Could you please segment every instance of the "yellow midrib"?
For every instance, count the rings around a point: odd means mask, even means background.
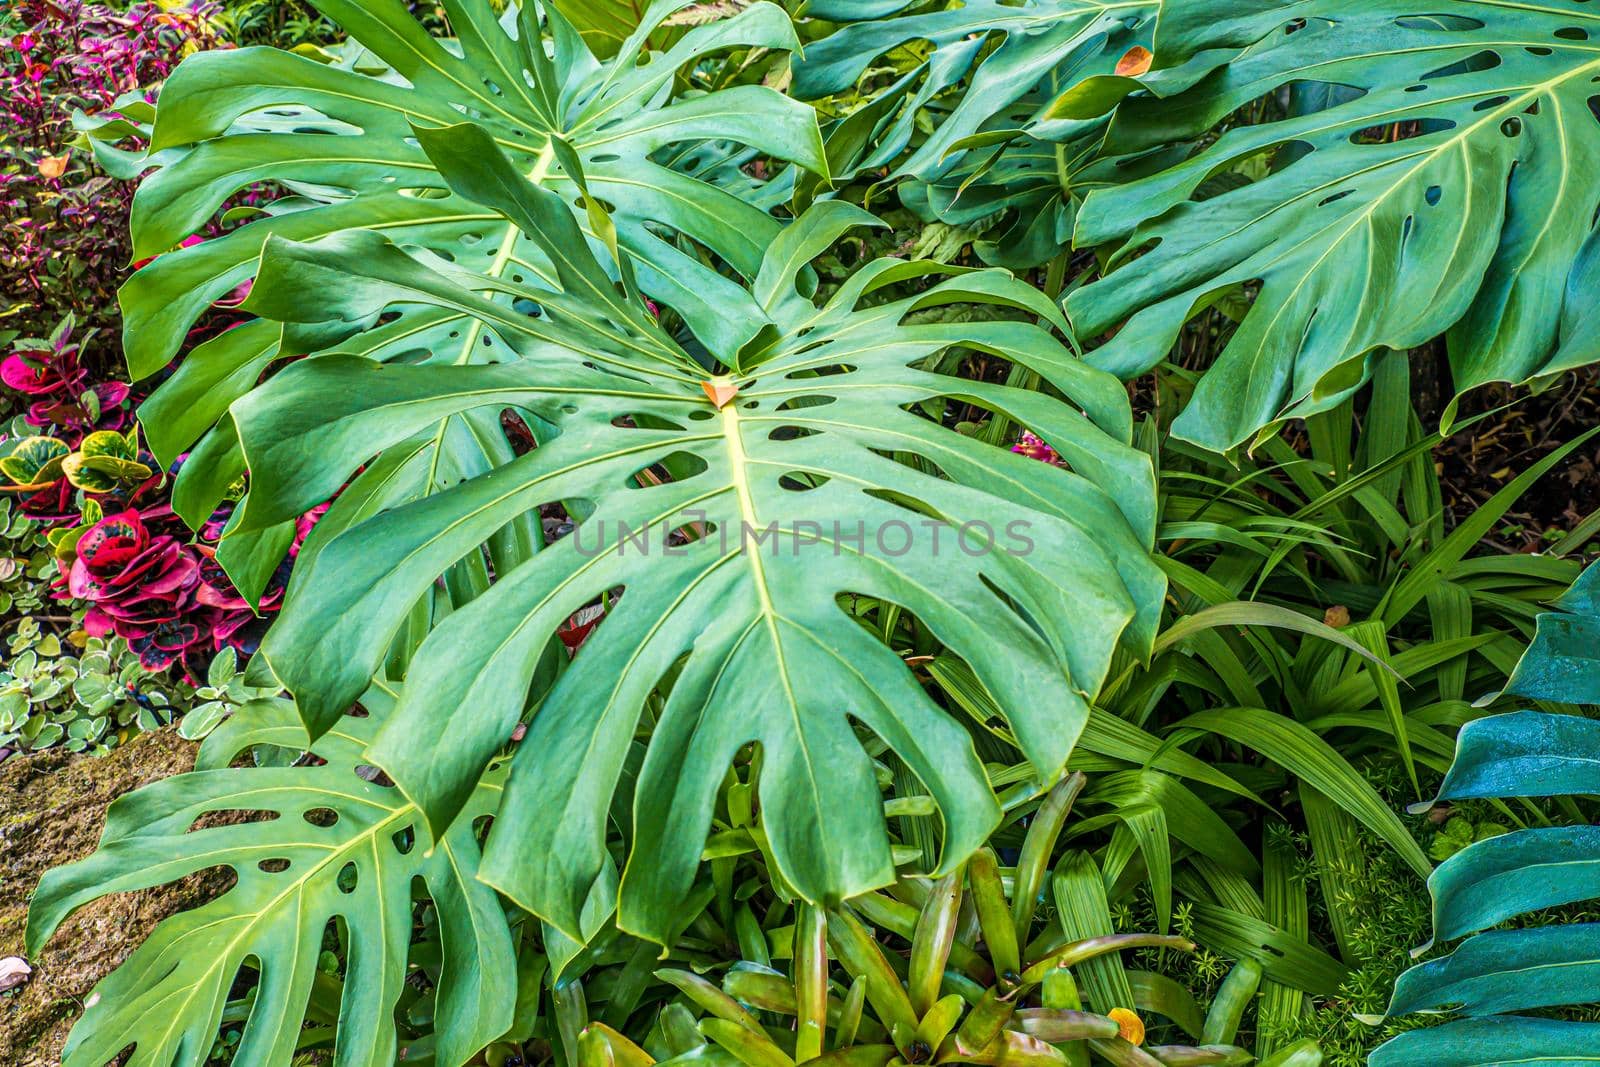
[[[822,811],[821,790],[812,770],[815,766],[799,716],[799,705],[783,651],[777,626],[778,616],[770,596],[759,544],[746,551],[743,540],[745,529],[759,530],[748,474],[748,460],[743,444],[736,403],[729,402],[722,408],[721,417],[725,445],[728,452],[729,476],[736,493],[742,525],[736,533],[740,550],[749,562],[760,611],[772,645],[774,661],[784,690],[787,707],[792,718],[795,743],[804,754],[803,765],[807,768],[812,792],[817,800],[817,811]]]

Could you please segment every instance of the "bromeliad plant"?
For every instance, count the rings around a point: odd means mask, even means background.
[[[712,1062],[758,1067],[813,1062],[865,1067],[892,1064],[1026,1064],[1035,1067],[1072,1067],[1103,1062],[1125,1067],[1269,1064],[1275,1067],[1317,1067],[1322,1057],[1306,1042],[1261,1060],[1232,1043],[1261,973],[1254,963],[1241,963],[1208,1012],[1153,974],[1125,971],[1119,953],[1136,948],[1191,952],[1195,945],[1176,935],[1113,934],[1100,869],[1087,854],[1069,850],[1056,861],[1056,842],[1085,779],[1074,774],[1062,780],[1032,811],[1014,869],[1004,873],[995,852],[986,847],[942,879],[903,877],[885,893],[867,893],[834,912],[799,904],[792,924],[772,933],[790,973],[774,968],[769,960],[745,960],[726,970],[720,986],[683,969],[657,973],[682,991],[689,1007],[670,1005],[643,1047],[603,1023],[587,1026],[578,1042],[580,1065]],[[1185,1030],[1195,1045],[1145,1043],[1156,1028]],[[1172,1018],[1158,1025],[1157,1011]]]

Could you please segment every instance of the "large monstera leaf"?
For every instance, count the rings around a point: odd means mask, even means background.
[[[237,191],[267,183],[294,194],[271,203],[270,213],[215,240],[170,252],[136,273],[122,291],[128,359],[135,378],[156,373],[177,353],[196,317],[254,276],[262,246],[273,237],[305,242],[360,227],[441,256],[484,281],[552,276],[550,262],[503,218],[453,194],[418,145],[412,127],[439,128],[470,119],[487,130],[517,169],[563,197],[586,222],[591,199],[608,207],[610,232],[595,237],[629,249],[645,291],[673,305],[708,312],[703,344],[730,353],[756,333],[763,323],[728,311],[714,319],[709,312],[737,298],[738,286],[701,260],[706,252],[751,278],[779,222],[734,195],[656,161],[677,146],[710,139],[738,143],[818,171],[825,166],[813,111],[760,85],[676,96],[676,79],[704,55],[727,48],[796,46],[789,17],[773,3],[754,3],[734,17],[687,31],[664,54],[645,51],[650,33],[690,0],[655,0],[615,56],[599,61],[564,17],[538,0],[509,4],[501,17],[488,0],[443,0],[456,37],[446,42],[429,37],[400,0],[319,0],[318,7],[366,47],[331,65],[267,47],[203,53],[186,59],[162,90],[148,162],[160,166],[140,187],[132,217],[136,256],[149,257],[174,247],[205,224]],[[150,403],[151,447],[167,462],[199,438],[280,352],[277,330],[258,322],[202,345]],[[479,329],[457,313],[405,308],[398,319],[345,344],[346,353],[381,360],[430,355],[463,363],[493,360]],[[567,174],[566,156],[582,162],[589,188],[581,191]],[[300,352],[318,350],[318,338],[300,338]],[[468,468],[482,467],[484,457],[468,456]]]
[[[1372,1067],[1393,1067],[1421,1063],[1446,1067],[1479,1067],[1512,1062],[1593,1063],[1600,1044],[1600,1025],[1542,1018],[1517,1013],[1600,1002],[1600,922],[1498,929],[1508,921],[1554,907],[1600,898],[1600,825],[1574,825],[1525,829],[1475,843],[1442,864],[1430,879],[1436,939],[1451,940],[1472,934],[1449,955],[1416,966],[1398,979],[1389,1014],[1453,1010],[1466,1018],[1399,1035],[1372,1055]],[[1456,758],[1441,790],[1440,800],[1600,795],[1600,723],[1583,716],[1527,712],[1489,717],[1469,724],[1461,730]],[[1539,616],[1536,638],[1516,670],[1507,691],[1520,697],[1600,707],[1600,567],[1593,567],[1557,605],[1558,611]]]
[[[1166,99],[1130,98],[1120,109],[1107,147],[1125,152],[1192,136],[1248,102],[1286,85],[1312,83],[1348,87],[1336,105],[1257,126],[1236,126],[1191,160],[1154,177],[1091,193],[1078,220],[1078,241],[1116,246],[1110,276],[1071,295],[1067,310],[1084,335],[1124,326],[1091,358],[1126,377],[1162,360],[1186,320],[1227,293],[1258,286],[1253,305],[1174,428],[1181,436],[1217,450],[1232,447],[1282,420],[1327,409],[1362,385],[1378,352],[1417,346],[1446,331],[1456,389],[1539,378],[1600,359],[1592,295],[1600,281],[1599,190],[1592,178],[1600,164],[1600,122],[1593,103],[1600,83],[1600,11],[1585,0],[1417,3],[1406,0],[1253,0],[1178,5],[1163,15],[1156,62],[1168,68],[1154,84],[1192,86]],[[1264,153],[1276,153],[1268,176],[1221,192],[1201,185],[1217,171],[1241,168]]]
[[[1111,173],[1093,165],[1106,130],[1108,105],[1130,89],[1116,73],[1120,61],[1136,48],[1147,54],[1158,5],[1154,0],[974,0],[958,7],[910,0],[864,3],[853,0],[813,0],[805,13],[841,24],[833,33],[810,45],[795,63],[794,93],[803,98],[819,98],[850,87],[871,65],[903,46],[926,42],[927,56],[872,103],[878,126],[853,170],[891,166],[905,202],[926,218],[990,231],[977,247],[987,262],[1014,268],[1036,266],[1070,245],[1076,202]]]
[[[100,1067],[132,1044],[130,1067],[199,1067],[208,1061],[237,977],[256,972],[258,981],[234,1061],[267,1067],[289,1067],[307,1018],[337,1026],[335,1062],[353,1067],[387,1067],[398,1060],[394,1014],[409,974],[419,879],[436,914],[442,954],[434,1008],[436,1063],[459,1066],[509,1028],[516,995],[514,946],[501,902],[475,875],[481,858],[473,821],[496,810],[504,770],[486,773],[451,829],[434,839],[418,809],[391,785],[376,784],[361,754],[379,725],[377,693],[371,717],[343,717],[311,744],[293,705],[281,700],[249,705],[208,737],[193,771],[138,790],[112,804],[98,850],[85,860],[48,872],[32,900],[28,933],[29,950],[37,954],[56,927],[77,908],[104,895],[160,885],[217,866],[231,867],[237,881],[212,902],[164,920],[124,964],[97,985],[64,1053],[66,1067]],[[315,755],[319,764],[230,767],[236,756],[259,746]],[[347,958],[342,980],[319,969],[326,930],[335,919]],[[199,819],[242,812],[272,815],[269,819],[219,821],[192,830]]]
[[[1128,399],[1116,380],[1079,362],[1031,317],[1066,326],[1051,303],[1007,274],[883,260],[867,265],[820,307],[810,297],[805,264],[868,214],[841,202],[822,202],[773,241],[751,288],[728,313],[765,318],[770,326],[728,363],[709,366],[680,347],[592,256],[561,196],[523,178],[482,129],[467,125],[417,136],[458,194],[506,215],[557,264],[560,293],[498,282],[516,308],[472,292],[480,280],[363,230],[311,244],[270,241],[249,306],[270,319],[368,327],[395,305],[471,314],[520,358],[496,365],[388,364],[326,355],[288,368],[231,408],[252,481],[230,537],[251,537],[324,498],[371,457],[370,473],[450,414],[517,409],[547,428],[534,451],[437,494],[354,521],[300,560],[285,610],[262,649],[316,733],[339,719],[437,577],[515,518],[559,501],[579,525],[441,621],[411,661],[404,694],[368,753],[441,827],[455,818],[485,766],[527,712],[531,678],[558,627],[585,606],[605,603],[606,617],[536,705],[480,877],[574,937],[589,897],[617,886],[603,829],[634,735],[651,731],[633,793],[634,851],[620,882],[620,923],[659,940],[695,877],[718,782],[746,744],[760,743],[760,799],[781,875],[808,900],[833,901],[889,882],[894,874],[872,767],[853,722],[894,749],[933,795],[944,817],[945,865],[962,860],[994,827],[1001,812],[967,732],[931,701],[899,658],[839,604],[854,593],[901,606],[976,670],[1044,783],[1061,773],[1119,639],[1149,649],[1164,584],[1148,555],[1154,526],[1152,466],[1132,445]],[[1001,412],[1051,442],[1071,469],[1038,464],[949,429],[928,416],[953,403]],[[1064,398],[941,373],[935,360],[956,347],[991,354],[1035,372]],[[1022,312],[1014,318],[966,323],[942,310],[955,303]]]

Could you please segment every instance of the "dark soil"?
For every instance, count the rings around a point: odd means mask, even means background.
[[[1435,453],[1444,488],[1446,508],[1453,520],[1468,515],[1518,474],[1551,453],[1600,424],[1600,367],[1592,367],[1563,376],[1539,395],[1497,387],[1480,390],[1463,399],[1458,422],[1492,411],[1483,421],[1448,438]],[[1550,547],[1552,530],[1563,535],[1600,509],[1600,439],[1596,437],[1564,459],[1517,503],[1486,541],[1510,551],[1535,551]]]
[[[99,759],[56,750],[12,758],[0,764],[0,956],[25,956],[24,937],[28,901],[45,870],[88,855],[99,839],[107,806],[116,798],[143,785],[191,769],[196,748],[169,729],[136,737]],[[108,897],[81,909],[64,922],[39,958],[27,960],[35,970],[27,984],[0,996],[0,1063],[8,1067],[42,1067],[59,1064],[66,1036],[96,982],[122,962],[160,920],[210,899],[225,883],[226,875],[211,872],[159,889]]]

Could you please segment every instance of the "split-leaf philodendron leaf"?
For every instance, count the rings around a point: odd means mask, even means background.
[[[739,285],[701,260],[704,251],[751,279],[780,223],[734,195],[658,162],[661,153],[711,138],[745,145],[812,170],[825,169],[817,121],[811,109],[763,86],[740,85],[709,93],[675,95],[679,73],[711,53],[740,47],[790,48],[797,45],[788,15],[772,3],[754,3],[734,17],[686,31],[665,54],[645,51],[647,35],[689,0],[656,0],[616,56],[598,61],[569,22],[539,0],[507,6],[502,16],[488,0],[443,0],[456,37],[447,42],[430,37],[400,0],[318,0],[318,7],[366,50],[346,48],[338,65],[261,47],[202,53],[185,60],[162,90],[148,162],[159,167],[140,187],[132,216],[136,256],[160,256],[135,274],[121,292],[127,355],[135,379],[159,372],[178,351],[198,315],[255,276],[262,247],[272,237],[303,242],[360,229],[442,257],[482,281],[554,278],[552,263],[506,219],[451,192],[419,145],[412,128],[439,128],[470,119],[484,128],[520,175],[542,181],[588,226],[594,206],[605,205],[605,230],[590,239],[628,249],[647,295],[701,314],[707,324],[701,342],[727,355],[758,333],[765,321],[737,312]],[[166,464],[201,438],[276,357],[323,350],[325,339],[303,335],[284,353],[276,324],[254,321],[196,348],[142,410],[152,451]],[[456,311],[405,306],[392,321],[343,343],[339,351],[381,361],[419,357],[474,364],[498,359],[480,327]],[[429,472],[422,493],[500,461],[492,427],[451,418],[420,461]],[[194,233],[240,190],[270,182],[293,194],[270,202],[267,214],[218,238],[161,255]],[[241,472],[225,434],[205,452],[206,476],[224,482]],[[177,501],[181,513],[203,520],[213,502],[202,489]],[[589,186],[579,190],[560,163],[564,153],[581,161]]]
[[[794,93],[806,100],[849,88],[873,65],[906,45],[927,41],[927,57],[866,106],[882,110],[854,170],[892,167],[906,204],[925,216],[963,227],[985,226],[993,231],[976,246],[987,262],[1018,269],[1039,264],[1070,245],[1075,203],[1111,172],[1091,167],[1105,133],[1109,107],[1135,85],[1116,73],[1118,62],[1134,48],[1148,48],[1158,6],[1155,0],[973,0],[958,7],[905,0],[873,4],[847,0],[812,0],[805,13],[842,24],[795,60]],[[964,91],[952,97],[951,88],[964,82]]]
[[[1446,330],[1456,389],[1541,378],[1600,359],[1593,293],[1600,284],[1599,189],[1592,178],[1600,167],[1600,10],[1585,0],[1409,2],[1405,0],[1233,0],[1169,6],[1157,35],[1155,88],[1188,86],[1170,97],[1130,97],[1113,124],[1108,150],[1128,153],[1195,136],[1249,102],[1291,84],[1322,83],[1350,88],[1330,106],[1273,122],[1233,127],[1189,161],[1155,176],[1091,193],[1078,219],[1078,242],[1114,246],[1109,276],[1072,294],[1067,309],[1085,338],[1123,325],[1091,358],[1099,365],[1131,377],[1165,357],[1186,320],[1231,292],[1258,287],[1253,304],[1174,427],[1179,436],[1221,451],[1287,419],[1328,409],[1356,391],[1383,350],[1419,347]],[[1260,180],[1195,195],[1217,173],[1250,168],[1267,152],[1277,156]]]
[[[1397,1067],[1419,1063],[1479,1067],[1512,1062],[1589,1063],[1600,1039],[1600,1026],[1515,1014],[1600,1001],[1600,923],[1575,923],[1497,930],[1510,919],[1600,897],[1600,825],[1569,825],[1519,830],[1474,843],[1442,864],[1430,878],[1437,941],[1469,936],[1450,954],[1413,967],[1398,979],[1389,1014],[1452,1010],[1467,1018],[1400,1035],[1372,1054],[1372,1067]],[[1483,718],[1462,728],[1455,761],[1440,791],[1439,800],[1588,796],[1600,793],[1600,723],[1586,717],[1526,711]],[[1592,567],[1557,604],[1558,611],[1540,616],[1534,642],[1519,664],[1507,690],[1511,695],[1578,705],[1600,705],[1600,658],[1594,638],[1600,631],[1600,566]]]
[[[252,969],[261,977],[233,1062],[287,1066],[296,1053],[305,1018],[337,1026],[336,1062],[354,1067],[388,1067],[398,1061],[394,1011],[409,974],[417,906],[414,884],[423,884],[435,911],[442,953],[434,1011],[437,1063],[461,1064],[508,1029],[516,991],[514,946],[501,902],[475,875],[481,860],[474,820],[496,810],[505,775],[502,767],[485,774],[466,803],[463,815],[442,838],[432,838],[420,811],[397,789],[359,774],[381,710],[373,699],[369,718],[342,717],[313,743],[287,700],[249,704],[207,737],[193,771],[145,787],[113,803],[98,850],[87,859],[48,872],[32,901],[27,940],[35,959],[52,932],[72,911],[104,895],[162,885],[220,865],[233,869],[235,884],[208,903],[165,919],[123,965],[97,985],[64,1053],[66,1067],[100,1067],[132,1044],[130,1067],[195,1067],[207,1063],[237,976]],[[230,767],[236,756],[257,746],[313,753],[320,765]],[[319,968],[326,928],[335,919],[349,962],[341,978]],[[220,819],[194,830],[197,821],[242,812],[271,815],[244,823]]]
[[[618,876],[604,842],[608,806],[648,704],[652,734],[634,791],[634,851],[621,878],[619,922],[659,940],[694,881],[718,783],[746,744],[760,743],[760,796],[773,855],[786,881],[808,899],[831,902],[888,882],[894,875],[874,773],[852,721],[890,745],[934,796],[944,819],[945,863],[959,862],[995,827],[1001,813],[968,734],[932,702],[900,659],[840,606],[857,593],[902,606],[971,666],[996,698],[1041,782],[1059,775],[1120,639],[1149,650],[1164,584],[1148,555],[1154,532],[1154,482],[1149,458],[1131,446],[1132,418],[1122,386],[1076,359],[1034,319],[1065,326],[1052,303],[1008,274],[883,259],[868,264],[820,305],[805,265],[850,228],[875,221],[847,203],[824,201],[772,240],[749,291],[716,312],[768,322],[760,336],[723,362],[689,354],[595,258],[560,194],[525,178],[481,126],[417,131],[422,147],[459,196],[506,216],[555,263],[560,291],[496,281],[513,306],[482,295],[486,280],[359,229],[312,244],[269,241],[248,307],[271,320],[369,328],[396,305],[472,316],[512,356],[492,365],[402,364],[326,355],[289,367],[231,408],[251,482],[229,537],[254,537],[328,497],[373,456],[298,563],[286,608],[262,651],[317,733],[359,695],[440,573],[472,556],[512,519],[560,502],[578,529],[514,567],[435,626],[410,662],[404,692],[369,753],[440,828],[449,825],[527,709],[531,684],[559,626],[585,606],[605,603],[605,619],[536,704],[480,876],[573,937],[591,893],[609,894]],[[535,450],[435,494],[377,514],[365,509],[365,486],[448,417],[510,408],[545,426]],[[931,417],[950,404],[1002,412],[1055,446],[1068,468],[1038,464],[947,428]],[[954,348],[981,352],[1026,367],[1066,398],[946,374],[933,362]],[[956,303],[1012,310],[1014,319],[968,322],[933,313]],[[704,311],[678,308],[697,334]]]

